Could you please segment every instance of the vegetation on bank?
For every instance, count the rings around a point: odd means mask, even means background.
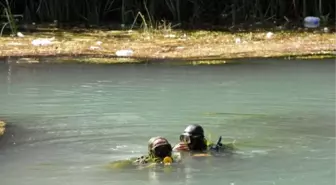
[[[78,26],[82,24],[86,27],[108,25],[113,24],[126,26],[131,24],[135,21],[145,27],[143,19],[146,20],[146,26],[153,28],[158,25],[164,20],[179,28],[201,28],[214,29],[215,27],[226,28],[258,26],[267,27],[281,26],[290,27],[301,25],[304,17],[309,16],[316,16],[321,18],[322,26],[335,24],[335,0],[294,0],[290,1],[278,0],[218,0],[214,1],[204,0],[115,0],[61,0],[31,0],[27,1],[17,0],[0,0],[0,2],[7,11],[11,10],[12,15],[22,15],[21,22],[28,24],[34,22],[38,24],[48,22],[55,23],[56,26],[61,27],[72,25]]]
[[[193,63],[211,64],[226,63],[227,59],[251,57],[282,57],[303,56],[334,57],[335,51],[334,21],[335,13],[335,2],[330,0],[296,0],[289,2],[274,0],[263,2],[259,0],[206,1],[202,0],[166,0],[162,1],[148,0],[89,0],[85,1],[65,0],[60,3],[56,0],[27,1],[11,0],[0,0],[0,10],[3,9],[2,24],[0,35],[7,33],[14,37],[0,37],[0,57],[25,57],[17,62],[38,62],[27,57],[46,56],[58,57],[61,61],[69,61],[78,60],[91,63],[113,63],[140,62],[158,60],[186,60]],[[302,19],[309,15],[321,17],[321,28],[310,30],[302,28]],[[122,49],[132,53],[126,57],[121,57],[116,53]],[[199,29],[210,29],[213,31],[191,31],[185,28]]]

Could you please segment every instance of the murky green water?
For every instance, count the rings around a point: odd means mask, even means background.
[[[0,149],[0,174],[1,184],[22,185],[20,184],[49,185],[138,184],[174,184],[285,185],[293,184],[298,185],[328,185],[335,184],[335,64],[334,60],[308,61],[274,61],[256,61],[243,64],[216,66],[127,65],[123,66],[93,65],[14,65],[0,64],[0,116],[13,124],[9,130],[14,137],[6,137]],[[179,135],[186,126],[193,123],[202,124],[215,141],[220,134],[228,142],[235,140],[240,152],[232,158],[208,158],[201,160],[189,159],[184,161],[184,165],[168,170],[132,170],[116,171],[104,167],[108,162],[146,154],[147,141],[151,136],[161,135],[167,137],[171,143],[176,143]]]

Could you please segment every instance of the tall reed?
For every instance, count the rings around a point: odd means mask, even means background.
[[[293,0],[289,1],[281,0],[188,0],[61,0],[13,0],[12,11],[19,14],[27,13],[24,15],[30,14],[31,21],[38,22],[51,22],[55,20],[66,23],[86,22],[89,24],[101,24],[105,22],[112,22],[122,24],[132,24],[139,12],[146,17],[147,21],[156,22],[163,20],[185,24],[207,24],[229,26],[245,23],[256,22],[299,22],[306,16],[317,16],[322,17],[328,15],[328,22],[334,24],[335,16],[335,0]],[[7,0],[0,0],[4,5]]]
[[[0,32],[0,36],[2,36],[4,28],[8,25],[10,26],[10,30],[11,30],[13,36],[16,36],[17,34],[17,29],[16,20],[15,20],[13,15],[12,12],[10,4],[8,1],[9,0],[5,0],[5,4],[1,2],[0,1],[0,5],[1,5],[3,9],[4,14],[5,18],[6,16],[7,22],[4,22]]]

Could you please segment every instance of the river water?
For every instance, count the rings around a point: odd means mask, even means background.
[[[55,185],[138,184],[203,184],[252,185],[328,185],[335,184],[335,60],[289,60],[249,60],[236,64],[217,66],[180,66],[164,64],[156,65],[117,65],[37,64],[25,65],[0,63],[0,119],[5,119],[10,125],[7,136],[2,139],[0,149],[0,179],[2,185]],[[157,169],[138,170],[134,169],[116,170],[105,166],[110,162],[146,154],[147,142],[150,137],[160,135],[166,137],[173,144],[177,143],[180,134],[187,125],[195,123],[201,124],[214,142],[222,134],[224,143],[234,141],[239,150],[234,156],[213,158],[196,159],[186,158],[182,165],[163,170]]]

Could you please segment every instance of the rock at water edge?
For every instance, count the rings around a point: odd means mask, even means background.
[[[4,134],[5,130],[6,123],[5,122],[0,120],[0,136],[2,136]]]

